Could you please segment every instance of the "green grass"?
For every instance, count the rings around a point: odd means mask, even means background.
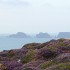
[[[49,61],[44,63],[43,63],[39,66],[43,69],[45,69],[51,66],[56,64],[57,63],[53,61]]]
[[[58,64],[58,65],[57,69],[60,70],[70,70],[70,63],[62,63]]]
[[[52,51],[56,51],[58,48],[54,46],[48,46],[47,48]]]
[[[43,70],[50,67],[52,67],[52,70],[55,70],[55,68],[56,68],[56,70],[70,70],[70,62],[57,62],[57,61],[51,60],[51,61],[48,61],[41,64],[40,64],[40,67]],[[56,65],[57,67],[55,67]],[[55,68],[54,68],[55,67]]]
[[[34,60],[35,56],[35,51],[34,50],[30,50],[26,55],[27,56],[25,56],[21,59],[22,61],[22,63],[27,63],[33,60]]]
[[[47,69],[52,70],[70,70],[70,62],[66,62],[68,63],[60,63],[55,65],[50,68]]]

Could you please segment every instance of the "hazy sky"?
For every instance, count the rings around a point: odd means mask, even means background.
[[[31,33],[46,32],[51,33],[49,32],[53,33],[58,32],[63,32],[65,31],[70,32],[70,0],[0,0],[0,34],[3,33],[1,34],[6,33],[13,33],[17,32],[21,31],[19,32]]]

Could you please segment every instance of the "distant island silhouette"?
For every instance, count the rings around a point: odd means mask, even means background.
[[[35,36],[38,38],[51,38],[51,36],[47,33],[43,33],[41,32]]]
[[[9,36],[9,37],[16,38],[26,38],[31,37],[26,34],[22,32],[18,32],[18,33],[10,35]]]
[[[57,37],[58,38],[70,38],[70,32],[60,32]]]
[[[33,38],[31,37],[38,38],[52,38],[52,36],[55,40],[55,38],[70,38],[70,32],[59,32],[57,36],[55,37],[56,36],[53,37],[53,36],[47,33],[45,33],[41,32],[33,36],[27,34],[23,32],[18,32],[15,34],[8,35],[9,38]],[[5,36],[3,36],[3,37],[7,37]],[[1,36],[1,37],[2,37],[2,36]]]

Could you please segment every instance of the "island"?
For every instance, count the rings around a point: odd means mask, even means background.
[[[31,37],[26,34],[22,32],[18,32],[18,33],[7,36],[10,38],[26,38]]]
[[[47,33],[43,33],[41,32],[35,36],[38,38],[51,38],[51,36]]]
[[[23,47],[19,49],[7,50],[0,52],[0,70],[70,70],[70,40],[68,39],[60,39],[56,40],[52,40],[48,42],[42,43],[32,43],[24,45]]]
[[[70,38],[70,32],[60,32],[57,37],[58,38]]]

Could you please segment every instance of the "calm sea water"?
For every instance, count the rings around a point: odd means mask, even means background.
[[[0,51],[4,50],[17,49],[21,48],[22,46],[28,43],[35,43],[33,42],[41,43],[46,42],[52,39],[50,38],[0,38]]]

